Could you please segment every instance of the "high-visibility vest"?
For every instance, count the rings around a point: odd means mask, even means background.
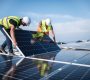
[[[3,25],[5,29],[10,29],[10,28],[12,24],[10,24],[9,20],[11,19],[17,22],[17,26],[14,27],[17,27],[18,26],[20,22],[20,18],[16,16],[9,16],[7,17],[6,17],[2,19],[0,19],[0,25]]]
[[[41,27],[41,32],[50,32],[48,31],[52,29],[51,26],[48,26],[46,29],[46,24],[45,20],[42,20],[41,23],[42,24]]]

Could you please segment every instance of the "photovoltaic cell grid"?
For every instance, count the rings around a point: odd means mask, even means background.
[[[54,62],[56,63],[53,62],[43,61],[30,59],[17,57],[13,56],[15,57],[10,56],[0,55],[0,80],[90,80],[90,67],[86,67],[71,65],[58,63]],[[75,63],[77,63],[81,62],[86,59],[85,58],[85,57],[80,56],[78,59],[80,61]],[[54,61],[56,57],[55,53],[51,54],[53,53],[50,54],[52,55],[47,58],[52,59],[54,56],[55,58],[54,57]],[[88,59],[88,61],[83,62],[83,64],[87,62],[88,62],[88,64],[90,63],[90,59]],[[90,55],[88,55],[89,56],[90,58]],[[83,56],[85,56],[84,54]]]
[[[60,50],[60,48],[56,45],[58,44],[53,43],[53,41],[48,37],[50,36],[45,35],[43,38],[43,40],[47,40],[45,41],[41,41],[37,40],[34,44],[31,43],[32,35],[33,34],[37,33],[33,31],[23,30],[15,30],[15,35],[18,45],[18,46],[24,55],[27,56],[39,54],[48,52]],[[8,32],[9,32],[9,31],[8,30]],[[52,43],[51,44],[51,42],[52,42]]]
[[[44,58],[48,60],[52,60],[52,62],[51,62],[49,61],[40,60],[36,59],[38,60],[23,58],[17,57],[13,56],[15,57],[5,56],[0,56],[0,79],[7,80],[9,79],[14,80],[90,80],[90,51],[83,51],[67,50],[62,50],[59,52],[57,51],[49,53],[45,53],[34,56],[38,58],[43,58],[44,60]],[[79,66],[70,64],[62,64],[57,62],[53,62],[53,61],[64,61],[68,63],[69,62],[73,63],[80,64]],[[88,67],[87,67],[83,65],[88,65]],[[35,46],[38,42],[34,44]]]

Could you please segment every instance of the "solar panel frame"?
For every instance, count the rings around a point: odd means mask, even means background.
[[[15,30],[15,36],[18,44],[19,45],[15,47],[19,50],[19,51],[22,56],[29,56],[38,54],[43,53],[54,51],[60,50],[60,49],[57,44],[56,44],[50,39],[48,35],[46,35],[42,38],[44,39],[48,41],[49,42],[39,41],[40,40],[36,41],[33,45],[31,42],[32,38],[32,34],[38,33],[34,31],[22,30]],[[4,29],[5,32],[12,42],[13,42],[10,36],[10,33],[9,32],[11,31],[7,30],[7,31]],[[49,43],[52,42],[54,43]]]

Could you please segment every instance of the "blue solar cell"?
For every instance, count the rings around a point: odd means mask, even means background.
[[[41,41],[37,40],[34,44],[31,44],[32,34],[38,33],[34,31],[22,30],[15,30],[15,35],[18,45],[18,46],[24,55],[27,56],[38,54],[49,52],[54,51],[60,50],[61,49],[57,46],[58,45],[54,43],[49,37],[50,36],[45,35],[43,38],[43,41]]]

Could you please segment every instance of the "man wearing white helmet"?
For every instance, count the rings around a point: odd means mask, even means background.
[[[42,20],[39,24],[38,29],[38,33],[33,35],[33,38],[38,37],[36,38],[41,37],[45,36],[43,35],[45,34],[49,35],[49,31],[50,32],[52,33],[54,42],[56,42],[55,37],[55,36],[51,22],[52,21],[48,18],[44,20]]]
[[[6,38],[6,39],[2,45],[1,44],[0,51],[1,51],[5,53],[7,52],[4,50],[6,46],[8,46],[9,52],[10,53],[12,53],[13,55],[12,42],[11,41],[7,36],[3,30],[3,28],[6,30],[10,30],[10,35],[13,41],[14,46],[16,47],[17,43],[15,36],[15,30],[17,27],[18,29],[20,25],[25,26],[29,26],[31,21],[29,17],[22,17],[22,18],[15,16],[10,16],[6,17],[2,18],[4,19],[0,19],[0,29],[2,33],[3,33]]]

